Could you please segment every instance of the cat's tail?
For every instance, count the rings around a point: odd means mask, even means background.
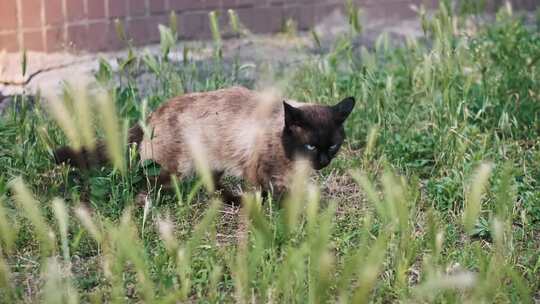
[[[77,168],[84,169],[106,164],[108,159],[106,152],[106,147],[104,141],[98,141],[95,148],[91,150],[84,148],[76,150],[68,146],[61,147],[54,151],[54,158],[56,163],[59,164],[65,163]],[[134,143],[138,144],[142,141],[144,133],[141,127],[138,124],[129,129],[128,134],[128,144]]]

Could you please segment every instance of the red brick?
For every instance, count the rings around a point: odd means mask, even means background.
[[[361,7],[366,5],[375,4],[379,3],[380,4],[388,1],[382,0],[355,0],[354,3],[359,6]],[[345,3],[345,1],[342,2]],[[437,1],[439,0],[434,0]]]
[[[320,21],[325,17],[337,10],[341,10],[343,9],[343,5],[339,4],[321,4],[323,5],[319,5],[315,6],[314,11],[315,9],[314,18],[314,22],[316,23]]]
[[[251,7],[255,5],[258,1],[259,0],[237,0],[236,6],[237,5],[239,7]]]
[[[196,9],[200,9],[205,8],[205,0],[169,0],[169,5],[171,10],[179,11],[183,11]]]
[[[380,4],[375,4],[371,6],[367,6],[364,8],[365,14],[367,20],[388,19],[410,17],[415,17],[417,13],[410,9],[409,3],[411,3],[407,2],[400,2]]]
[[[426,0],[424,3],[424,5],[427,7],[425,8],[438,9],[439,3],[439,1],[437,0]]]
[[[91,21],[92,20],[102,19],[106,17],[105,6],[105,0],[88,0],[87,5],[88,13],[88,17]]]
[[[11,30],[17,28],[17,12],[16,1],[12,0],[0,0],[0,30]]]
[[[148,24],[149,36],[150,42],[159,42],[160,38],[159,30],[158,28],[159,24],[160,24],[168,26],[169,24],[169,20],[168,15],[161,15],[157,16],[153,16],[149,18]]]
[[[530,11],[534,11],[537,7],[540,7],[540,3],[536,0],[523,0],[521,4],[522,5],[517,5],[517,8],[520,9],[525,9]]]
[[[68,47],[73,48],[77,50],[82,50],[87,48],[88,44],[88,25],[69,25],[67,29],[67,41]]]
[[[486,4],[486,11],[489,13],[495,13],[498,9],[498,5],[499,7],[500,3],[496,3],[495,1],[487,1]],[[438,4],[437,7],[439,6]]]
[[[130,11],[130,15],[133,16],[140,16],[145,15],[147,11],[146,8],[146,0],[130,0],[129,3]]]
[[[150,11],[153,13],[162,13],[168,10],[166,6],[165,0],[151,0],[149,1]]]
[[[239,1],[235,0],[222,0],[222,2],[221,7],[225,9],[229,9],[236,8],[238,4],[236,3]]]
[[[45,10],[45,24],[48,25],[60,25],[63,21],[64,19],[62,5],[62,0],[44,0],[46,1]]]
[[[8,52],[15,52],[19,51],[18,39],[17,34],[16,32],[14,32],[10,33],[0,34],[0,52],[4,50]]]
[[[218,9],[222,7],[222,4],[220,0],[206,0],[206,1],[202,3],[206,9]]]
[[[42,1],[40,0],[22,0],[21,3],[22,20],[22,24],[23,28],[34,28],[41,27],[42,23],[41,17]],[[7,0],[7,1],[14,1],[12,0]],[[2,1],[6,1],[6,0],[1,0]]]
[[[109,17],[115,17],[113,18],[119,17],[123,17],[127,16],[127,0],[109,0]]]
[[[319,3],[328,3],[333,1],[331,0],[291,0],[287,1],[281,1],[284,2],[286,4],[294,5],[299,4],[309,4],[311,5]],[[342,3],[345,2],[342,0],[338,0]],[[279,1],[277,0],[270,0],[273,1]],[[334,1],[335,3],[335,0]]]
[[[142,45],[149,42],[150,38],[149,36],[150,28],[149,30],[150,24],[147,18],[142,18],[138,19],[130,20],[128,30],[128,35],[132,41],[136,45]]]
[[[48,52],[55,52],[63,50],[65,46],[64,35],[64,31],[63,27],[53,27],[55,28],[50,28],[46,29],[45,47],[45,51]]]
[[[92,51],[102,51],[107,50],[109,46],[108,41],[107,31],[109,30],[109,21],[101,21],[99,22],[93,22],[88,25],[88,32],[87,37],[88,41],[86,47],[87,50]]]
[[[262,7],[258,8],[256,7],[254,8],[246,8],[237,10],[238,15],[242,23],[251,31],[257,33],[266,33],[275,32],[279,31],[282,27],[283,23],[283,13],[281,8],[277,7]]]
[[[310,28],[314,25],[315,15],[315,9],[313,5],[301,5],[297,6],[286,6],[284,10],[284,19],[292,19],[296,21],[300,30],[306,30]]]
[[[118,36],[116,30],[115,24],[114,22],[110,22],[108,26],[108,29],[106,33],[107,38],[107,42],[109,46],[108,48],[109,50],[113,50],[120,49],[126,46],[124,41],[121,40]]]
[[[295,1],[288,0],[290,1],[284,0],[268,0],[268,4],[273,5],[282,5],[286,3],[294,3]]]
[[[26,50],[37,51],[43,51],[45,50],[42,32],[41,30],[38,30],[34,31],[28,31],[23,33],[23,46]]]
[[[84,1],[82,0],[65,0],[66,2],[66,19],[71,22],[81,21],[81,20],[85,19],[86,15],[84,5]]]
[[[178,24],[181,35],[186,38],[206,38],[211,37],[211,34],[209,26],[208,15],[206,12],[190,12],[180,16],[180,24]]]

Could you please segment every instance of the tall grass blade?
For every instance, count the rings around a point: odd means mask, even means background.
[[[308,181],[309,164],[304,161],[300,161],[294,169],[294,173],[291,181],[291,185],[287,197],[284,202],[285,220],[285,226],[289,234],[298,228],[298,224],[299,218],[304,208],[305,194],[306,188]]]
[[[177,15],[175,11],[171,11],[169,15],[169,27],[172,33],[174,40],[175,44],[178,37],[179,28],[178,25],[178,19]]]
[[[54,234],[45,220],[45,219],[41,213],[39,206],[40,203],[36,200],[31,192],[23,182],[22,178],[19,177],[10,182],[10,187],[13,192],[15,201],[19,210],[30,222],[34,227],[34,231],[40,243],[42,256],[48,256],[53,252],[55,245],[55,238]]]
[[[120,19],[116,19],[115,18],[114,23],[116,34],[119,40],[123,42],[127,43],[128,41],[124,26],[121,20]]]
[[[0,243],[3,252],[10,253],[12,252],[17,233],[17,229],[14,222],[13,224],[10,219],[7,213],[3,203],[2,197],[0,195],[0,219],[2,219],[0,222],[0,239],[3,243]]]
[[[126,172],[126,166],[124,158],[124,147],[127,146],[122,139],[124,137],[121,131],[120,125],[120,121],[117,115],[116,107],[112,99],[108,93],[100,92],[96,97],[97,103],[99,107],[100,122],[102,124],[105,135],[106,150],[109,158],[115,168],[123,174]]]
[[[479,215],[481,211],[481,200],[487,186],[489,178],[491,174],[492,167],[489,163],[484,163],[479,166],[471,179],[471,184],[466,196],[465,209],[463,215],[463,222],[465,229],[468,233],[472,233]]]
[[[183,206],[184,202],[183,201],[183,196],[178,179],[176,175],[171,175],[171,179],[178,205],[181,206]]]
[[[98,243],[102,243],[103,239],[103,235],[101,231],[96,225],[89,212],[86,208],[83,207],[79,207],[75,209],[75,214],[83,226],[88,232]]]
[[[198,134],[192,134],[187,140],[187,144],[190,154],[194,161],[197,173],[198,173],[207,191],[211,193],[214,192],[215,188],[213,177],[210,167],[208,157],[208,153],[206,147],[200,141],[202,137]]]
[[[6,262],[2,256],[3,252],[0,252],[0,297],[6,301],[6,303],[15,302],[15,297],[16,297],[13,284],[12,277],[9,267]]]
[[[376,126],[371,127],[368,133],[366,148],[365,147],[364,156],[365,160],[369,159],[369,157],[373,154],[375,147],[379,131],[378,125],[374,125]]]
[[[80,136],[82,141],[82,145],[90,150],[95,149],[95,129],[93,125],[92,116],[93,110],[90,104],[88,93],[88,85],[86,81],[80,80],[82,81],[75,82],[70,85],[72,94],[74,114],[77,123]]]
[[[388,245],[388,236],[384,235],[381,235],[370,250],[363,264],[358,276],[358,286],[355,291],[353,296],[352,303],[368,303],[371,292],[375,284],[385,258],[387,245]]]
[[[160,35],[160,42],[161,52],[162,58],[166,61],[168,60],[168,56],[170,52],[171,49],[175,46],[176,42],[175,33],[174,33],[172,28],[169,28],[164,26],[160,24],[158,28]],[[157,74],[160,72],[154,72]],[[157,66],[157,62],[155,65]]]
[[[377,191],[371,182],[365,174],[357,170],[353,170],[348,173],[353,177],[353,178],[362,188],[366,195],[368,199],[376,209],[379,216],[383,219],[385,223],[389,223],[392,220],[390,212],[387,208],[386,204],[382,202]]]
[[[477,282],[477,277],[474,273],[470,272],[460,272],[454,274],[442,275],[435,277],[430,278],[424,283],[413,290],[413,293],[417,299],[433,299],[439,292],[447,290],[465,290],[473,288]]]
[[[65,102],[61,99],[54,93],[49,93],[47,99],[47,108],[57,124],[62,130],[68,139],[70,146],[76,150],[80,150],[82,146],[81,137],[79,133],[79,129],[76,122],[75,123],[74,117],[67,107]]]
[[[178,249],[179,245],[175,238],[174,233],[174,225],[172,221],[168,219],[159,219],[158,222],[158,230],[161,238],[165,244],[165,246],[169,252],[170,254],[175,253]]]
[[[320,36],[315,29],[312,29],[310,32],[313,39],[318,49],[319,47],[319,50],[322,46]]]
[[[359,9],[353,1],[354,0],[346,0],[346,10],[348,17],[348,21],[351,28],[354,32],[355,33],[359,33],[362,31],[362,27],[360,21],[360,13]]]
[[[58,262],[53,258],[49,258],[42,273],[45,284],[43,291],[43,303],[58,303],[75,304],[79,303],[78,295],[71,282],[70,278],[65,275]]]
[[[239,18],[237,14],[234,10],[231,9],[227,10],[227,11],[229,18],[229,22],[231,29],[231,30],[234,34],[238,35],[242,34],[242,31],[240,22]]]
[[[22,77],[26,76],[28,63],[28,60],[27,51],[25,47],[22,52],[21,65]]]
[[[209,15],[210,29],[211,29],[212,37],[214,42],[217,46],[221,46],[222,44],[222,40],[219,23],[218,17],[218,13],[216,11],[212,11],[207,15]]]
[[[131,220],[131,210],[127,209],[123,215],[118,230],[114,236],[114,241],[118,251],[118,254],[133,264],[137,277],[137,286],[141,293],[142,299],[147,303],[152,303],[155,297],[154,292],[154,286],[150,276],[148,267],[144,255],[145,255],[140,240],[137,236],[137,232],[135,226]]]
[[[505,222],[511,219],[511,214],[513,206],[516,200],[515,190],[513,187],[513,165],[508,161],[503,167],[502,176],[501,174],[500,183],[496,195],[495,209],[497,217]]]
[[[354,290],[350,287],[352,278],[357,272],[362,270],[363,264],[367,255],[368,249],[368,243],[370,236],[369,228],[371,227],[372,221],[372,217],[371,213],[368,213],[362,222],[362,226],[360,232],[360,239],[358,244],[362,245],[357,249],[353,249],[343,258],[342,267],[342,272],[340,276],[337,280],[336,288],[337,286],[338,303],[346,303],[350,302],[350,295]]]
[[[152,207],[152,202],[151,198],[146,195],[144,201],[145,201],[144,205],[143,214],[142,226],[141,230],[141,234],[144,235],[145,227],[145,225],[146,223]]]
[[[58,226],[58,228],[61,240],[63,257],[65,262],[68,263],[70,262],[70,256],[68,238],[68,230],[69,220],[67,211],[63,200],[57,198],[52,201],[53,212],[55,216]]]

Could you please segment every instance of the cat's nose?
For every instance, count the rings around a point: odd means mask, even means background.
[[[321,155],[319,158],[319,162],[323,167],[329,164],[330,160],[329,159],[326,155]]]

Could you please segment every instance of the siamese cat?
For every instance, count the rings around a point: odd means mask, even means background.
[[[129,142],[138,144],[141,160],[153,160],[161,166],[164,178],[173,174],[180,178],[185,178],[194,174],[196,169],[194,153],[204,153],[205,159],[213,174],[217,186],[222,176],[235,176],[264,191],[271,191],[276,195],[282,194],[286,190],[297,161],[307,161],[312,169],[319,170],[327,166],[339,151],[345,137],[343,124],[353,109],[355,102],[354,97],[348,97],[333,106],[327,106],[291,101],[275,102],[268,100],[260,93],[240,87],[235,87],[209,92],[188,94],[171,99],[156,109],[147,119],[147,127],[153,134],[144,136],[141,126],[136,126],[130,129]],[[90,160],[102,162],[104,158],[103,147],[99,146],[95,151],[75,151],[66,147],[57,150],[55,156],[58,163],[67,162],[78,167],[86,167],[92,165]],[[232,203],[238,203],[238,198],[227,191],[223,191],[224,199]],[[200,150],[193,150],[194,145]]]

